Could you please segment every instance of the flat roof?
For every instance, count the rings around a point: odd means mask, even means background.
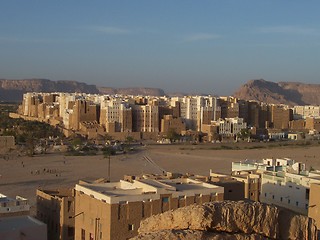
[[[22,201],[26,201],[28,200],[20,196],[16,196],[16,197],[15,199],[7,196],[3,194],[0,193],[0,202],[11,202]]]
[[[181,178],[175,179],[167,179],[163,180],[147,179],[142,179],[129,182],[122,180],[120,182],[108,183],[81,183],[76,185],[76,191],[82,192],[86,194],[95,198],[100,199],[112,204],[121,201],[135,201],[149,199],[159,199],[161,193],[162,194],[171,193],[175,196],[180,195],[191,195],[197,193],[205,193],[207,194],[211,192],[223,192],[223,188],[220,186],[214,185],[191,179]]]
[[[94,191],[110,197],[115,196],[138,195],[139,195],[143,193],[142,188],[133,187],[132,183],[126,182],[125,183],[121,182],[112,182],[110,183],[87,183],[79,184],[79,185],[87,188]]]

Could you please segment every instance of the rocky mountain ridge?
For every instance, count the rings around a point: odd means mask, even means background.
[[[139,235],[131,240],[145,240],[149,239],[158,240],[168,239],[173,240],[239,240],[286,239],[300,239],[313,240],[317,239],[317,229],[314,220],[305,216],[296,214],[288,210],[281,209],[273,205],[269,205],[257,202],[245,201],[225,201],[221,202],[210,202],[199,205],[192,205],[174,210],[168,211],[161,214],[152,216],[140,222]]]
[[[26,79],[16,80],[0,79],[0,101],[10,101],[14,102],[18,101],[22,101],[22,97],[24,93],[29,92],[78,92],[96,94],[123,94],[142,95],[146,95],[161,96],[166,95],[162,89],[152,88],[123,88],[115,89],[117,88],[99,87],[80,82],[64,80],[54,81],[47,79]]]
[[[234,92],[233,96],[241,99],[248,100],[252,100],[269,103],[278,104],[284,104],[292,106],[295,105],[320,105],[320,84],[309,84],[294,82],[281,82],[277,83],[260,79],[258,80],[251,80],[241,86],[238,90]]]
[[[0,79],[0,101],[22,101],[22,95],[27,92],[79,92],[97,94],[115,94],[138,95],[162,96],[167,95],[162,89],[156,88],[123,88],[101,87],[75,81],[59,80],[61,81],[54,81],[47,79],[26,79],[16,80]],[[257,80],[250,80],[239,88],[233,95],[235,97],[246,100],[252,100],[269,103],[280,104],[286,104],[291,106],[296,105],[320,105],[320,84],[308,84],[293,82],[281,82],[277,83],[261,79]],[[181,96],[189,94],[180,94],[175,94]],[[167,94],[171,96],[173,94]]]

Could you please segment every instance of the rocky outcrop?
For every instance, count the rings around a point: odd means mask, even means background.
[[[12,80],[2,79],[0,82],[0,101],[21,101],[24,93],[29,92],[72,92],[95,93],[99,93],[99,92],[95,85],[88,85],[88,84],[75,81],[63,81],[65,80],[57,81],[53,81],[46,79],[34,79]]]
[[[320,96],[318,93],[320,90],[320,84],[309,84],[289,82],[282,82],[276,83],[260,79],[258,80],[251,80],[239,88],[233,95],[238,98],[246,100],[254,100],[262,102],[278,104],[297,105],[320,105]]]
[[[144,233],[132,239],[137,240],[265,240],[266,238],[260,235],[256,234],[249,234],[251,235],[240,233],[241,234],[237,233],[232,234],[226,233],[221,233],[205,231],[193,230],[161,230],[161,231],[149,233]]]
[[[193,205],[175,210],[156,215],[142,221],[139,230],[139,236],[132,238],[136,240],[153,239],[217,239],[275,239],[316,239],[316,227],[313,220],[305,216],[295,214],[287,210],[280,209],[274,206],[264,204],[256,202],[250,202],[240,201],[238,202],[228,201],[222,202],[211,202],[200,205]]]

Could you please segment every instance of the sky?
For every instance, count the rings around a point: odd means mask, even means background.
[[[164,89],[166,93],[175,92],[200,93],[222,95],[231,94],[250,79],[263,79],[274,82],[289,81],[311,83],[319,83],[320,69],[320,1],[316,0],[198,0],[90,0],[0,0],[0,78],[7,79],[44,78],[52,80],[75,80],[101,86],[118,88],[127,87],[152,87]]]

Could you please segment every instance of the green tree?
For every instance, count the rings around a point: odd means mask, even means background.
[[[30,156],[34,156],[35,154],[35,149],[38,139],[36,139],[32,133],[31,133],[27,135],[26,140],[26,147],[27,155]]]
[[[244,129],[240,129],[242,130],[237,134],[237,137],[242,139],[243,140],[249,138],[251,135],[249,129],[245,128]]]
[[[169,140],[170,139],[171,142],[180,139],[180,135],[178,134],[174,128],[170,128],[166,134],[166,136]]]
[[[135,139],[131,136],[127,136],[125,142],[129,144],[127,145],[131,145],[131,144],[134,140]]]

